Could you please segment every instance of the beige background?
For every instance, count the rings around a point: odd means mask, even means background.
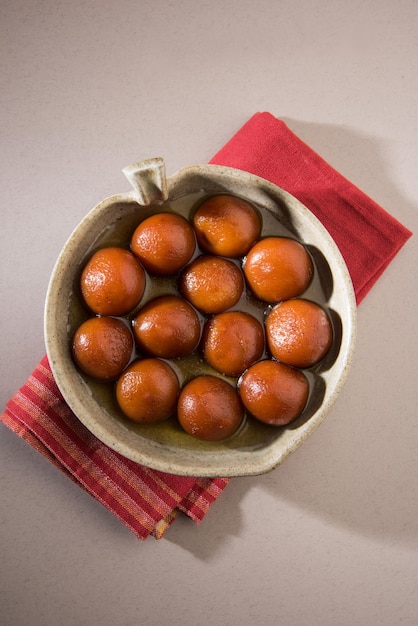
[[[206,162],[254,112],[265,110],[286,120],[292,130],[409,228],[418,232],[418,3],[414,0],[279,0],[145,1],[16,0],[1,3],[0,23],[1,105],[1,354],[1,409],[43,355],[43,305],[49,276],[62,245],[83,216],[105,196],[130,189],[120,170],[135,160],[163,155],[169,174],[191,163]],[[141,543],[107,511],[6,428],[0,427],[1,493],[0,626],[151,626],[165,624],[191,626],[272,625],[297,626],[416,625],[418,616],[417,366],[417,237],[412,238],[359,308],[358,346],[349,380],[328,418],[311,439],[279,469],[262,477],[234,479],[199,528],[185,518],[179,519],[163,540]]]

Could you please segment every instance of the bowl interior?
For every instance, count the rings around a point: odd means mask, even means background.
[[[98,204],[79,225],[69,239],[58,259],[51,278],[45,308],[45,338],[48,357],[56,381],[67,403],[83,424],[102,441],[126,457],[152,468],[176,474],[192,476],[230,476],[260,474],[269,471],[278,465],[306,439],[322,421],[337,396],[349,369],[354,345],[356,318],[356,305],[351,281],[345,264],[334,242],[313,214],[291,195],[262,179],[234,169],[209,165],[186,168],[167,179],[168,200],[146,207],[139,205],[133,192],[113,196]],[[314,278],[302,297],[311,299],[326,307],[331,317],[334,329],[334,342],[325,359],[305,372],[310,382],[310,396],[303,414],[289,426],[281,428],[264,425],[248,417],[236,435],[222,442],[205,442],[192,438],[181,429],[175,416],[165,422],[151,426],[139,426],[124,418],[114,403],[114,384],[96,382],[83,375],[75,366],[70,351],[71,338],[79,324],[90,315],[80,299],[78,284],[82,267],[94,250],[107,245],[129,246],[130,238],[137,224],[150,214],[163,210],[175,211],[189,218],[204,197],[221,192],[241,196],[254,203],[260,211],[263,223],[262,235],[289,235],[304,243],[311,255],[314,265]],[[179,380],[184,381],[199,372],[212,372],[196,353],[176,364]],[[159,294],[176,293],[176,278],[154,278],[147,281],[146,293],[140,305]],[[245,294],[234,309],[249,309],[263,320],[266,304],[250,301]]]

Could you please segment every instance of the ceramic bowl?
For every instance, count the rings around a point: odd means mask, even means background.
[[[348,373],[354,348],[356,325],[356,306],[352,283],[342,256],[329,234],[312,213],[290,194],[263,179],[235,169],[212,165],[192,165],[166,178],[164,159],[156,158],[129,166],[122,170],[134,188],[130,191],[107,198],[94,207],[70,236],[57,261],[50,280],[45,307],[45,337],[47,353],[54,377],[66,401],[79,420],[100,440],[129,459],[155,469],[184,476],[240,476],[266,473],[280,464],[308,438],[323,420],[339,393]],[[220,442],[206,442],[195,439],[182,430],[175,415],[159,425],[141,426],[124,419],[114,403],[114,385],[94,382],[83,375],[74,364],[71,354],[71,340],[77,326],[89,316],[80,299],[78,284],[81,268],[95,249],[108,245],[128,246],[133,229],[145,217],[162,210],[173,210],[189,217],[197,203],[205,196],[218,193],[228,193],[245,198],[257,206],[263,218],[263,234],[290,235],[305,244],[314,262],[314,277],[304,296],[326,307],[331,317],[334,329],[334,343],[322,362],[305,372],[310,382],[310,396],[303,414],[294,422],[286,427],[266,426],[249,417],[236,435]],[[171,293],[175,288],[168,278],[154,282],[152,294]],[[197,357],[190,366],[198,371],[202,361]]]

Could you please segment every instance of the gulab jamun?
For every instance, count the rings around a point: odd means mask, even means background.
[[[77,365],[84,373],[97,380],[107,381],[116,379],[122,372],[128,364],[131,358],[134,346],[134,340],[130,329],[123,321],[112,317],[93,317],[88,319],[77,328],[72,341],[72,354]]]
[[[305,408],[309,394],[309,383],[303,372],[273,360],[263,360],[252,365],[242,376],[239,385],[239,393],[242,401],[248,412],[261,422],[272,425],[281,426],[288,424],[297,418]]]
[[[139,303],[144,293],[146,278],[143,268],[131,252],[123,248],[115,247],[107,247],[96,251],[87,262],[82,271],[80,279],[80,287],[82,296],[89,309],[96,314],[108,316],[122,316],[132,311]]]
[[[214,316],[206,322],[202,335],[201,345],[204,358],[215,370],[228,376],[237,377],[247,368],[262,356],[265,346],[265,342],[263,326],[254,316],[242,311],[228,311]]]
[[[235,258],[245,255],[259,237],[261,230],[261,220],[257,210],[248,202],[235,196],[224,194],[219,194],[209,198],[200,205],[193,217],[193,224],[199,244],[202,250],[208,253],[222,256]]]
[[[271,353],[275,358],[282,362],[295,367],[304,368],[310,367],[323,359],[330,348],[333,338],[333,331],[331,321],[326,311],[317,303],[303,299],[293,299],[281,303],[272,308],[266,320],[266,331],[268,346]]]
[[[195,310],[189,303],[179,296],[173,295],[167,295],[155,298],[142,307],[135,316],[133,320],[133,331],[137,345],[145,354],[169,359],[184,357],[193,352],[199,343],[201,331],[200,320]]]
[[[174,275],[189,262],[193,255],[196,247],[196,239],[194,231],[188,220],[179,214],[166,212],[152,215],[141,222],[134,231],[131,240],[131,250],[150,274],[165,276]]]
[[[180,393],[177,408],[177,413],[180,424],[187,433],[198,439],[209,441],[220,441],[233,435],[239,429],[244,417],[244,409],[236,389],[226,381],[211,375],[200,375],[186,383]]]
[[[233,261],[220,257],[210,255],[199,257],[184,269],[180,280],[179,287],[184,297],[203,313],[208,314],[220,313],[235,305],[241,297],[244,287],[244,280],[241,270]]]
[[[168,418],[175,412],[180,384],[178,378],[172,367],[166,362],[156,358],[147,358],[134,361],[121,375],[116,384],[116,402],[123,413],[128,419],[141,424],[153,424],[161,422]]]
[[[302,295],[310,283],[313,273],[313,265],[309,254],[304,246],[296,240],[285,237],[267,237],[258,241],[247,254],[244,264],[244,273],[250,289],[257,298],[268,303],[275,303]]]

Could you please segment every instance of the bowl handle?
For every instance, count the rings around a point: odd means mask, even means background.
[[[162,158],[157,157],[138,162],[124,168],[122,171],[134,189],[135,193],[135,198],[138,204],[145,206],[167,200],[168,196],[166,178],[165,163]]]

